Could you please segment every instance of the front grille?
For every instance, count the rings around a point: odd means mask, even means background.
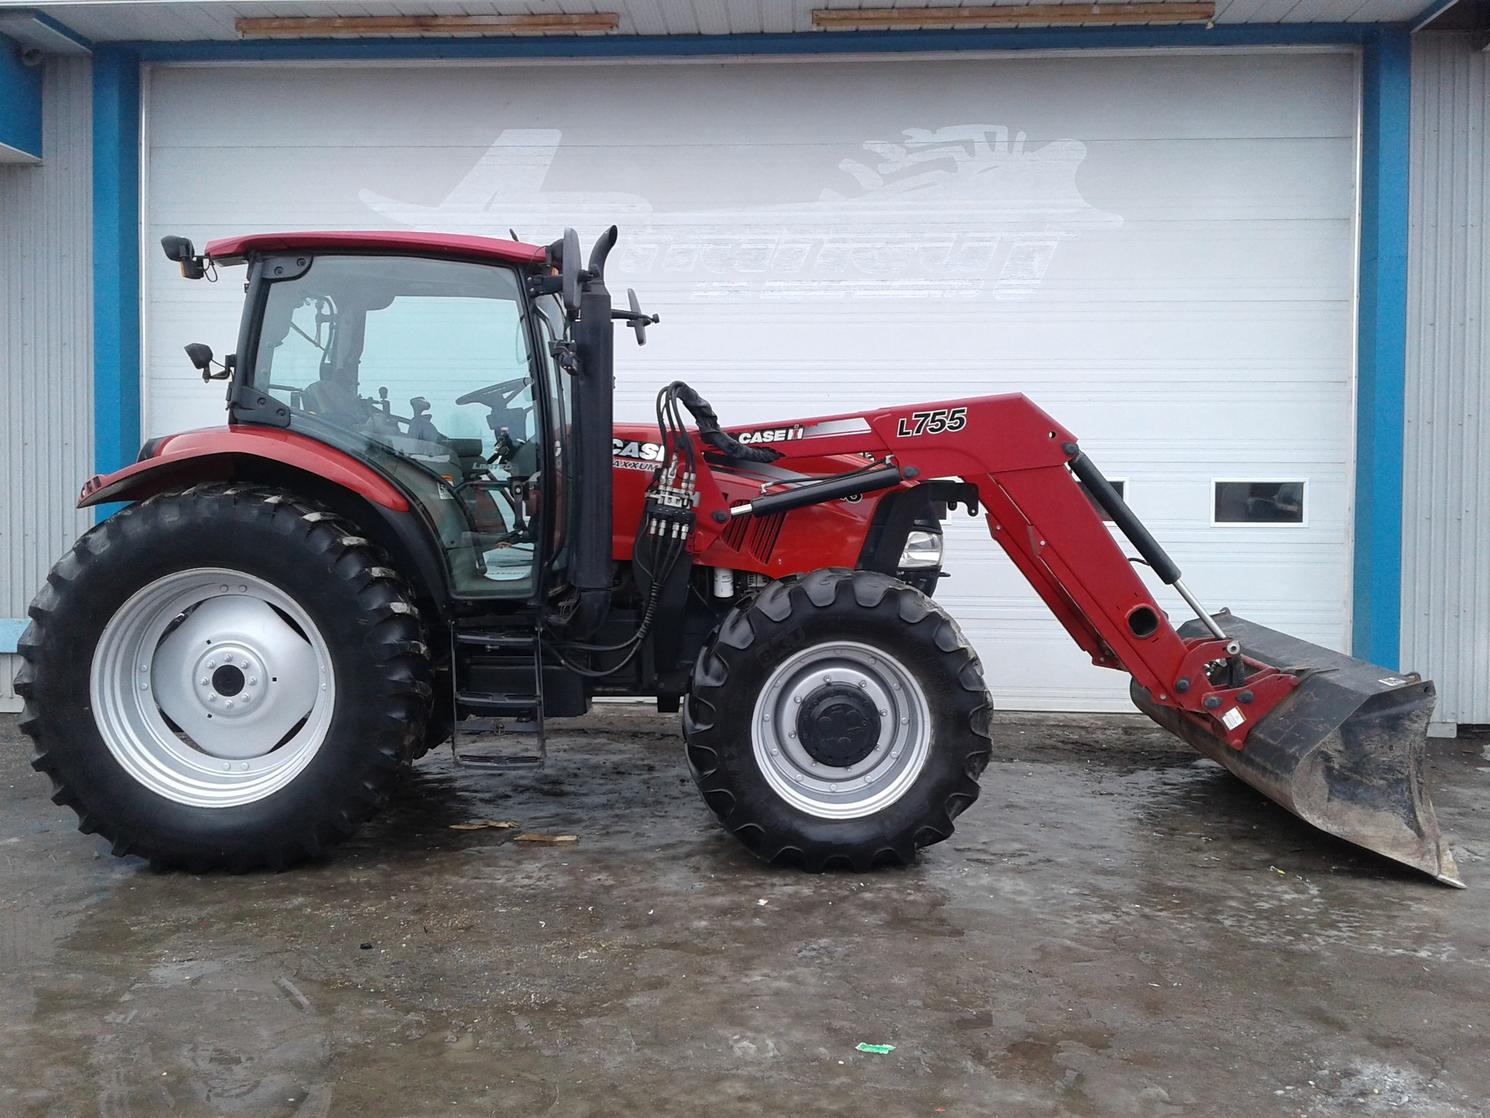
[[[726,544],[738,552],[748,553],[761,563],[768,561],[774,550],[785,518],[785,513],[777,513],[762,517],[747,516],[734,518],[724,530],[721,537]]]

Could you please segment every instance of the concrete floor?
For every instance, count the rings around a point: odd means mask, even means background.
[[[0,728],[0,1115],[440,1116],[491,1115],[1490,1115],[1490,764],[1482,740],[1433,743],[1431,786],[1470,890],[1444,889],[1317,834],[1138,718],[1002,718],[982,797],[953,837],[910,870],[814,877],[762,867],[719,831],[688,780],[674,719],[615,709],[557,736],[548,773],[533,780],[451,765],[448,752],[420,763],[396,805],[327,863],[276,876],[160,876],[75,832],[72,814],[51,805],[9,717]],[[515,818],[531,830],[579,834],[574,847],[517,845],[509,832],[450,830],[472,818]],[[888,1056],[856,1052],[859,1041],[896,1045]]]

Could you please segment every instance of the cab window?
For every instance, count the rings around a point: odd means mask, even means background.
[[[314,258],[302,274],[269,284],[252,374],[254,383],[290,407],[292,424],[374,462],[413,491],[437,525],[457,592],[477,596],[522,596],[536,587],[537,545],[560,542],[540,534],[546,474],[563,477],[546,459],[550,433],[541,426],[549,404],[535,378],[541,367],[534,363],[520,277],[509,267],[401,256],[328,255]]]

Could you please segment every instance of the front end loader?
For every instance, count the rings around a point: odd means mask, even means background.
[[[654,696],[661,710],[681,710],[689,768],[721,824],[764,859],[821,869],[907,862],[952,831],[988,761],[990,704],[977,654],[933,595],[941,572],[941,522],[954,508],[983,515],[994,539],[1094,664],[1128,673],[1139,709],[1317,828],[1457,886],[1458,876],[1422,781],[1432,685],[1201,607],[1173,563],[1066,429],[1020,394],[975,397],[743,426],[723,425],[708,402],[680,381],[658,392],[654,425],[613,422],[612,324],[623,321],[645,343],[649,316],[633,294],[617,309],[604,282],[614,228],[583,258],[573,231],[551,245],[421,233],[282,233],[215,240],[200,254],[182,237],[162,245],[190,280],[246,264],[247,296],[235,353],[218,362],[205,344],[186,347],[203,379],[226,381],[228,424],[149,440],[132,466],[87,481],[81,504],[124,503],[63,555],[31,607],[17,683],[38,769],[115,852],[191,869],[281,867],[320,854],[373,813],[405,766],[447,739],[458,750],[478,718],[525,724],[537,749],[504,764],[542,764],[544,718],[583,714],[594,695]],[[1176,628],[1133,564],[1176,591],[1197,617]],[[1131,562],[1102,513],[1137,553]]]

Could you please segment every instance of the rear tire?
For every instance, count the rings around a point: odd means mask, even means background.
[[[287,494],[259,487],[211,485],[157,496],[127,508],[92,529],[57,563],[29,610],[32,621],[17,646],[23,663],[15,685],[25,702],[20,725],[36,746],[33,766],[53,779],[54,801],[77,811],[80,830],[109,838],[115,855],[138,854],[165,868],[246,870],[284,867],[320,853],[348,836],[377,809],[423,736],[431,697],[429,657],[410,590],[376,549],[330,513]]]
[[[769,585],[756,598],[730,613],[698,658],[683,716],[688,762],[705,800],[728,830],[766,862],[791,861],[813,872],[841,866],[863,871],[879,864],[908,864],[918,849],[950,837],[954,819],[978,797],[977,779],[988,762],[991,706],[976,655],[951,617],[918,590],[881,573],[832,569]]]

